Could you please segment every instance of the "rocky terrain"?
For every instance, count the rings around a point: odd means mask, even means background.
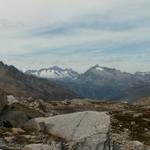
[[[5,150],[150,150],[150,105],[141,104],[140,102],[133,104],[129,104],[126,102],[115,102],[95,101],[87,99],[78,99],[59,101],[46,101],[30,98],[23,98],[19,99],[13,96],[1,91],[0,96],[0,149]]]

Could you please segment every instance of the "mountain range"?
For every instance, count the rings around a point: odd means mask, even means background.
[[[78,72],[71,70],[73,69],[63,69],[57,66],[53,66],[55,67],[47,68],[43,68],[39,70],[28,70],[27,69],[26,74],[31,74],[39,77],[46,78],[57,79],[61,79],[65,80],[63,79],[68,79],[69,81],[69,79],[73,80],[78,78],[79,74],[80,73],[76,73]]]
[[[81,74],[77,73],[78,72],[71,70],[73,69],[62,69],[56,66],[51,68],[31,71],[31,70],[27,71],[26,74],[32,74],[37,76],[40,77],[49,79],[49,81],[53,81],[57,84],[69,89],[78,95],[85,98],[97,99],[106,100],[125,100],[129,101],[138,99],[146,96],[150,96],[150,73],[148,72],[137,72],[133,74],[125,72],[120,72],[122,71],[112,68],[104,67],[97,65],[95,65],[87,70],[87,71]]]
[[[150,96],[150,72],[137,72],[133,74],[125,72],[120,72],[122,71],[112,68],[104,67],[97,65],[93,66],[83,73],[81,74],[71,69],[63,69],[59,67],[55,66],[50,68],[45,68],[38,70],[29,70],[25,72],[20,71],[16,67],[7,65],[0,61],[0,89],[1,89],[11,95],[18,97],[25,97],[27,98],[32,97],[36,99],[53,100],[60,100],[78,98],[78,97],[82,98],[86,98],[102,100],[119,100],[132,101],[146,97]]]
[[[25,74],[13,66],[9,66],[5,64],[2,62],[0,62],[0,89],[1,89],[9,94],[13,95],[17,97],[23,97],[27,98],[31,97],[36,99],[53,100],[71,99],[77,97],[77,95],[73,92],[59,85],[58,85],[52,81],[49,81],[46,79],[39,78],[32,75],[29,75]]]

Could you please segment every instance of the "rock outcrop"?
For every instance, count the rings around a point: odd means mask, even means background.
[[[7,105],[7,108],[6,106],[5,110],[2,111],[0,115],[0,124],[1,122],[2,126],[7,127],[10,127],[6,125],[9,123],[12,127],[21,127],[29,120],[36,117],[41,117],[44,115],[39,112],[35,110],[32,110],[28,108],[23,106],[24,105],[17,104],[13,104],[11,105]]]
[[[61,115],[53,117],[43,118],[36,118],[30,121],[26,124],[26,127],[30,127],[34,128],[43,130],[43,126],[46,126],[45,127],[46,132],[55,136],[63,139],[69,143],[68,146],[70,150],[72,149],[79,150],[88,150],[86,149],[95,150],[103,150],[107,147],[108,135],[110,123],[110,117],[104,112],[96,112],[88,111],[86,112],[79,112],[65,115]],[[45,125],[42,125],[42,129],[41,128],[41,124]]]
[[[24,148],[24,150],[62,150],[60,145],[52,144],[51,145],[45,144],[28,144],[30,145],[26,145]]]
[[[112,150],[150,150],[150,147],[146,146],[142,143],[138,141],[124,141],[126,142],[122,144],[116,143],[113,144]]]

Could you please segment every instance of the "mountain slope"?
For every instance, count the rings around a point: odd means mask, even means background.
[[[26,75],[17,69],[13,66],[9,66],[4,64],[1,62],[0,63],[0,88],[7,92],[16,96],[22,97],[26,97],[41,98],[47,100],[53,100],[70,99],[76,97],[76,95],[72,92],[69,90],[64,88],[59,85],[59,86],[55,83],[51,81],[51,82],[45,79],[38,78],[30,75]]]
[[[85,98],[97,99],[108,100],[120,100],[120,99],[124,100],[129,100],[129,101],[141,98],[141,97],[150,96],[150,73],[142,72],[138,72],[134,74],[123,72],[119,70],[100,66],[99,65],[95,65],[87,70],[85,73],[76,75],[76,78],[66,78],[66,80],[59,80],[61,79],[57,77],[52,78],[50,75],[50,81],[54,81],[58,84],[63,86],[71,90],[78,95]],[[61,70],[56,67],[56,68],[51,69],[51,71],[55,69],[56,70]]]
[[[57,81],[65,87],[67,87],[76,93],[83,97],[88,98],[96,99],[111,100],[120,100],[120,99],[124,100],[129,100],[129,101],[133,100],[137,98],[141,98],[141,97],[150,95],[150,76],[146,73],[142,75],[141,73],[132,74],[124,72],[122,72],[118,70],[110,68],[102,67],[98,65],[95,65],[79,76],[77,80],[70,82],[61,82]]]

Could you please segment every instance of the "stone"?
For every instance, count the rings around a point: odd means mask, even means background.
[[[6,145],[5,141],[3,140],[5,139],[0,138],[0,148],[7,146]]]
[[[80,150],[85,150],[89,148],[92,150],[103,150],[106,145],[108,139],[108,135],[110,123],[110,119],[109,114],[108,116],[106,112],[84,111],[86,112],[80,112],[63,115],[58,115],[58,116],[43,118],[45,117],[37,118],[33,119],[27,123],[28,127],[30,124],[30,126],[38,128],[40,131],[40,124],[43,123],[45,124],[46,132],[50,134],[61,138],[64,139],[70,143],[70,146],[75,147],[75,149]]]
[[[49,145],[45,144],[29,144],[31,145],[26,145],[23,150],[52,150]]]
[[[127,142],[124,146],[123,150],[150,150],[150,147],[145,146],[144,144],[138,141],[130,141],[128,142]]]
[[[7,136],[9,137],[4,137],[5,141],[8,143],[13,143],[14,141],[14,136]]]
[[[13,95],[9,95],[8,94],[7,99],[9,105],[16,103],[18,103],[18,101]]]
[[[1,115],[0,120],[3,124],[4,127],[11,128],[13,127],[18,128],[22,126],[28,121],[28,117],[27,116],[24,112],[20,111],[15,111],[11,110],[13,111],[9,110],[11,111],[7,111],[2,114],[4,115]]]
[[[120,144],[115,142],[113,145],[113,146],[112,150],[150,150],[150,147],[149,147],[138,141],[125,141],[125,142],[121,144],[120,142]]]
[[[30,131],[39,132],[44,131],[46,128],[45,123],[43,122],[36,123],[33,118],[32,120],[31,120],[24,125],[23,127],[26,131]]]
[[[22,129],[20,128],[19,128],[12,128],[11,130],[14,135],[18,134],[22,134],[26,132]]]
[[[62,150],[62,144],[60,143],[61,142],[57,143],[54,141],[52,141],[51,144],[51,150]]]
[[[107,137],[108,139],[107,134],[95,134],[97,135],[93,135],[93,136],[82,139],[78,142],[77,143],[73,143],[70,147],[70,149],[81,150],[102,150],[107,149],[105,148],[110,146],[108,145],[105,145],[105,141],[106,142],[107,142]],[[107,144],[109,143],[106,143]]]

